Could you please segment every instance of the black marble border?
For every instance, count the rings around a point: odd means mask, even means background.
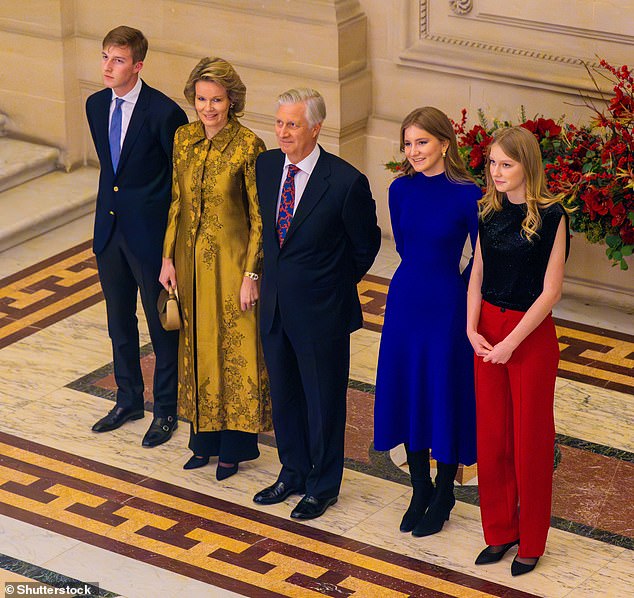
[[[113,361],[99,368],[66,385],[67,388],[109,400],[114,402],[116,399],[116,391],[103,388],[94,383],[114,373]],[[142,359],[153,353],[153,348],[151,342],[140,347],[140,358]],[[151,404],[146,401],[145,410],[151,412],[152,408]]]
[[[634,453],[608,446],[560,434],[556,434],[556,441],[559,445],[575,448],[589,452],[612,458],[630,463],[634,463]]]
[[[86,584],[91,589],[92,595],[107,598],[118,598],[120,595],[96,586],[88,582],[84,582],[61,574],[53,571],[0,553],[0,569],[11,572],[29,579],[33,581],[42,583],[53,587],[60,588],[64,587],[69,584]],[[10,579],[6,583],[13,583]]]

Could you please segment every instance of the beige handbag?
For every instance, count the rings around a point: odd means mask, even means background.
[[[162,289],[160,292],[157,303],[158,312],[160,321],[164,329],[168,331],[177,330],[181,327],[181,322],[178,298],[175,290],[169,285],[168,290]]]

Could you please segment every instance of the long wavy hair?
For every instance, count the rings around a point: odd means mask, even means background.
[[[527,213],[522,222],[522,231],[526,238],[530,240],[539,236],[538,232],[541,227],[541,218],[539,210],[556,203],[563,203],[560,197],[552,194],[547,187],[540,148],[536,138],[528,129],[519,126],[498,129],[494,134],[494,139],[487,150],[487,165],[485,169],[487,191],[479,202],[480,212],[480,217],[484,219],[491,214],[501,210],[504,193],[497,191],[491,175],[489,164],[489,158],[491,147],[497,145],[507,156],[521,165],[525,177]]]
[[[459,154],[456,136],[450,120],[444,113],[435,107],[428,106],[417,108],[409,113],[402,122],[400,130],[400,150],[404,153],[404,138],[406,129],[412,126],[422,129],[437,139],[442,142],[448,142],[447,152],[443,159],[445,171],[447,178],[456,183],[471,183],[476,182],[466,168],[462,159]],[[402,162],[402,176],[414,176],[416,172],[406,157]]]

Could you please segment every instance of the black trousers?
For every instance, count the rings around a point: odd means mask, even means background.
[[[273,421],[279,457],[282,467],[278,480],[320,499],[338,496],[343,473],[346,414],[346,400],[350,358],[350,334],[341,337],[311,341],[304,338],[301,334],[293,335],[285,330],[278,311],[270,332],[261,336],[270,381]]]
[[[119,230],[115,228],[112,237],[103,251],[96,257],[100,280],[106,303],[108,330],[112,343],[115,379],[117,384],[117,405],[126,408],[142,408],[144,403],[143,396],[144,386],[140,363],[138,320],[136,315],[138,294],[140,294],[156,359],[153,384],[154,404],[154,416],[159,417],[176,414],[177,402],[177,373],[178,331],[165,332],[160,323],[156,304],[161,287],[158,278],[160,271],[160,260],[151,264],[141,261],[130,251],[126,242]]]
[[[255,459],[260,456],[258,445],[258,434],[235,430],[226,430],[210,432],[194,432],[193,426],[190,425],[190,432],[189,447],[195,455],[206,457],[216,456],[224,463],[236,463]]]

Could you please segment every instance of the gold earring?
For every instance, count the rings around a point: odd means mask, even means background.
[[[442,153],[442,158],[444,159],[446,157],[447,149],[445,148],[443,148]]]

